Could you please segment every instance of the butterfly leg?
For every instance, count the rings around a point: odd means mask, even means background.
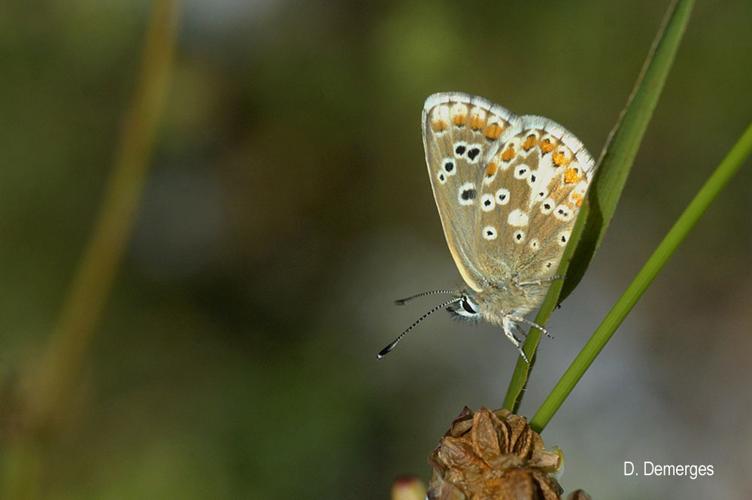
[[[521,357],[529,364],[530,362],[527,356],[524,352],[522,343],[514,334],[514,326],[512,317],[508,316],[504,316],[502,322],[502,326],[504,333],[517,349]]]
[[[537,329],[543,333],[549,338],[553,339],[554,338],[545,327],[527,319],[523,317],[511,315],[507,315],[506,318],[508,318],[512,321],[525,324]]]

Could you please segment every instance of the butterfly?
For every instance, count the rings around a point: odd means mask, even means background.
[[[595,163],[581,141],[557,123],[547,118],[529,115],[517,116],[506,109],[483,98],[458,92],[445,92],[428,96],[422,114],[422,129],[426,163],[434,197],[449,250],[466,287],[460,290],[434,290],[398,300],[398,305],[425,295],[450,294],[451,298],[429,310],[379,353],[379,359],[389,353],[405,335],[432,313],[445,308],[455,317],[470,320],[483,320],[500,327],[527,362],[516,331],[522,324],[534,327],[547,334],[545,328],[527,319],[526,315],[540,306],[551,283],[559,278],[556,273],[579,211],[595,173]]]

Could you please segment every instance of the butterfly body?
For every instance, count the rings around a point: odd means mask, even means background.
[[[504,108],[479,97],[457,92],[433,94],[425,102],[422,117],[423,139],[427,166],[434,196],[449,249],[467,288],[458,292],[448,308],[454,315],[469,319],[482,319],[501,328],[517,347],[520,343],[513,332],[520,323],[531,324],[524,317],[540,305],[555,275],[577,215],[593,176],[595,165],[590,155],[576,137],[551,120],[536,116],[517,116]]]

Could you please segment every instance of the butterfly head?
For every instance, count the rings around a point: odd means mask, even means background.
[[[478,321],[481,317],[481,308],[479,303],[475,296],[475,294],[469,291],[463,291],[457,298],[458,300],[449,306],[447,310],[454,318],[472,321]]]
[[[508,283],[506,281],[493,284],[486,283],[486,287],[480,291],[475,291],[470,289],[458,291],[447,289],[435,290],[424,292],[395,301],[397,305],[403,305],[417,298],[439,294],[449,295],[450,298],[432,308],[422,315],[389,344],[378,353],[379,360],[393,350],[405,335],[433,313],[443,309],[448,310],[453,317],[473,322],[483,319],[491,323],[504,327],[507,333],[510,318],[520,320],[518,314],[525,315],[531,308],[531,302],[519,285],[514,286],[512,280]]]
[[[454,318],[475,322],[482,319],[494,325],[503,326],[506,317],[510,315],[523,316],[532,310],[542,298],[547,288],[547,284],[526,286],[516,285],[513,279],[509,279],[486,285],[481,291],[464,290],[455,296],[456,301],[446,308]]]

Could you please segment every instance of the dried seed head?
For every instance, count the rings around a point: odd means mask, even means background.
[[[476,413],[466,407],[453,422],[430,458],[433,468],[433,476],[429,487],[428,498],[444,500],[463,500],[480,498],[530,499],[559,500],[563,489],[551,474],[559,469],[562,459],[561,452],[544,450],[541,436],[531,429],[524,418],[513,414],[506,410],[491,411],[483,407]]]

